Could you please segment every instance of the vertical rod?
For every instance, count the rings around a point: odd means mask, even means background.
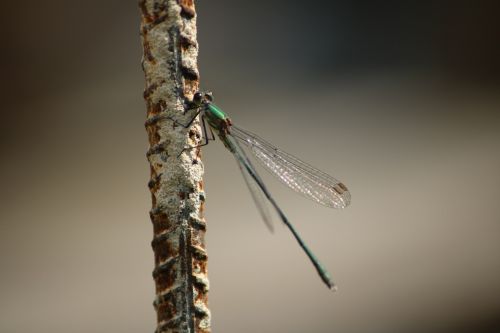
[[[148,158],[151,176],[148,185],[152,195],[152,208],[150,212],[154,235],[152,242],[155,266],[153,273],[156,289],[155,307],[157,314],[157,333],[172,332],[210,332],[210,312],[207,305],[208,282],[207,271],[207,258],[204,239],[206,225],[203,215],[205,197],[203,187],[203,165],[200,159],[200,149],[187,150],[179,156],[184,147],[196,145],[200,143],[200,122],[195,120],[189,130],[177,125],[168,118],[181,119],[187,102],[199,88],[199,75],[197,64],[198,44],[196,38],[196,14],[193,0],[139,0],[141,14],[141,36],[143,47],[142,65],[146,83],[144,93],[147,109],[146,129],[149,141]]]

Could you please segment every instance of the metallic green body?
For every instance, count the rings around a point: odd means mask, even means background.
[[[233,152],[235,151],[235,149],[231,142],[228,140],[226,135],[229,131],[230,121],[226,114],[219,108],[215,105],[211,103],[206,105],[205,114],[207,121],[209,125],[217,134],[220,139],[223,143],[226,148]]]
[[[207,105],[206,115],[211,119],[213,118],[215,119],[216,118],[220,120],[225,120],[227,117],[227,115],[219,108],[215,105],[210,103],[210,104]]]

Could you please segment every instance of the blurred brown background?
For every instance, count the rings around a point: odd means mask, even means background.
[[[320,207],[288,191],[265,174],[272,191],[308,243],[333,274],[340,290],[333,295],[326,289],[289,233],[283,227],[270,235],[260,219],[232,158],[218,142],[203,149],[206,174],[210,298],[214,332],[472,332],[487,333],[500,332],[500,72],[500,24],[497,1],[273,1],[236,2],[219,0],[197,2],[202,88],[213,90],[217,103],[232,116],[233,121],[344,181],[353,193],[352,206],[342,212]],[[32,1],[2,2],[1,109],[0,332],[150,332],[154,331],[152,228],[148,216],[150,197],[146,186],[149,170],[146,158],[145,107],[142,97],[144,81],[140,65],[139,13],[136,1]]]

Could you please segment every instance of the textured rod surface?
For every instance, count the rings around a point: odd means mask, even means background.
[[[207,272],[207,257],[204,241],[206,226],[203,216],[203,209],[205,196],[203,190],[203,165],[200,159],[200,149],[186,150],[179,156],[184,147],[198,145],[200,141],[200,124],[196,120],[189,129],[175,125],[168,117],[182,120],[186,98],[191,99],[193,94],[198,90],[199,76],[197,65],[198,44],[196,38],[196,14],[193,0],[141,0],[139,4],[141,15],[141,35],[143,47],[143,55],[142,64],[145,75],[146,86],[144,92],[147,109],[146,127],[149,143],[147,157],[150,164],[151,179],[148,184],[152,195],[152,208],[150,212],[154,235],[152,243],[155,265],[153,275],[156,287],[156,295],[154,306],[157,312],[157,333],[168,332],[210,332],[210,314],[207,304],[208,283]]]

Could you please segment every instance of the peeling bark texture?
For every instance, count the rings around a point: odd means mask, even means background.
[[[188,130],[168,118],[172,117],[180,123],[189,123],[185,116],[186,102],[191,100],[199,85],[199,75],[197,65],[198,44],[196,38],[196,14],[193,0],[140,0],[139,4],[141,15],[141,34],[143,46],[142,64],[145,75],[146,86],[144,93],[147,109],[146,128],[150,147],[146,154],[150,164],[151,178],[148,184],[152,195],[152,208],[150,212],[154,235],[152,243],[155,263],[153,274],[156,287],[156,296],[154,304],[157,314],[157,333],[170,332],[210,332],[210,314],[207,304],[207,294],[209,287],[207,275],[207,257],[204,241],[206,226],[203,216],[204,194],[202,177],[203,171],[199,148],[183,150],[200,144],[200,124],[197,119]]]

